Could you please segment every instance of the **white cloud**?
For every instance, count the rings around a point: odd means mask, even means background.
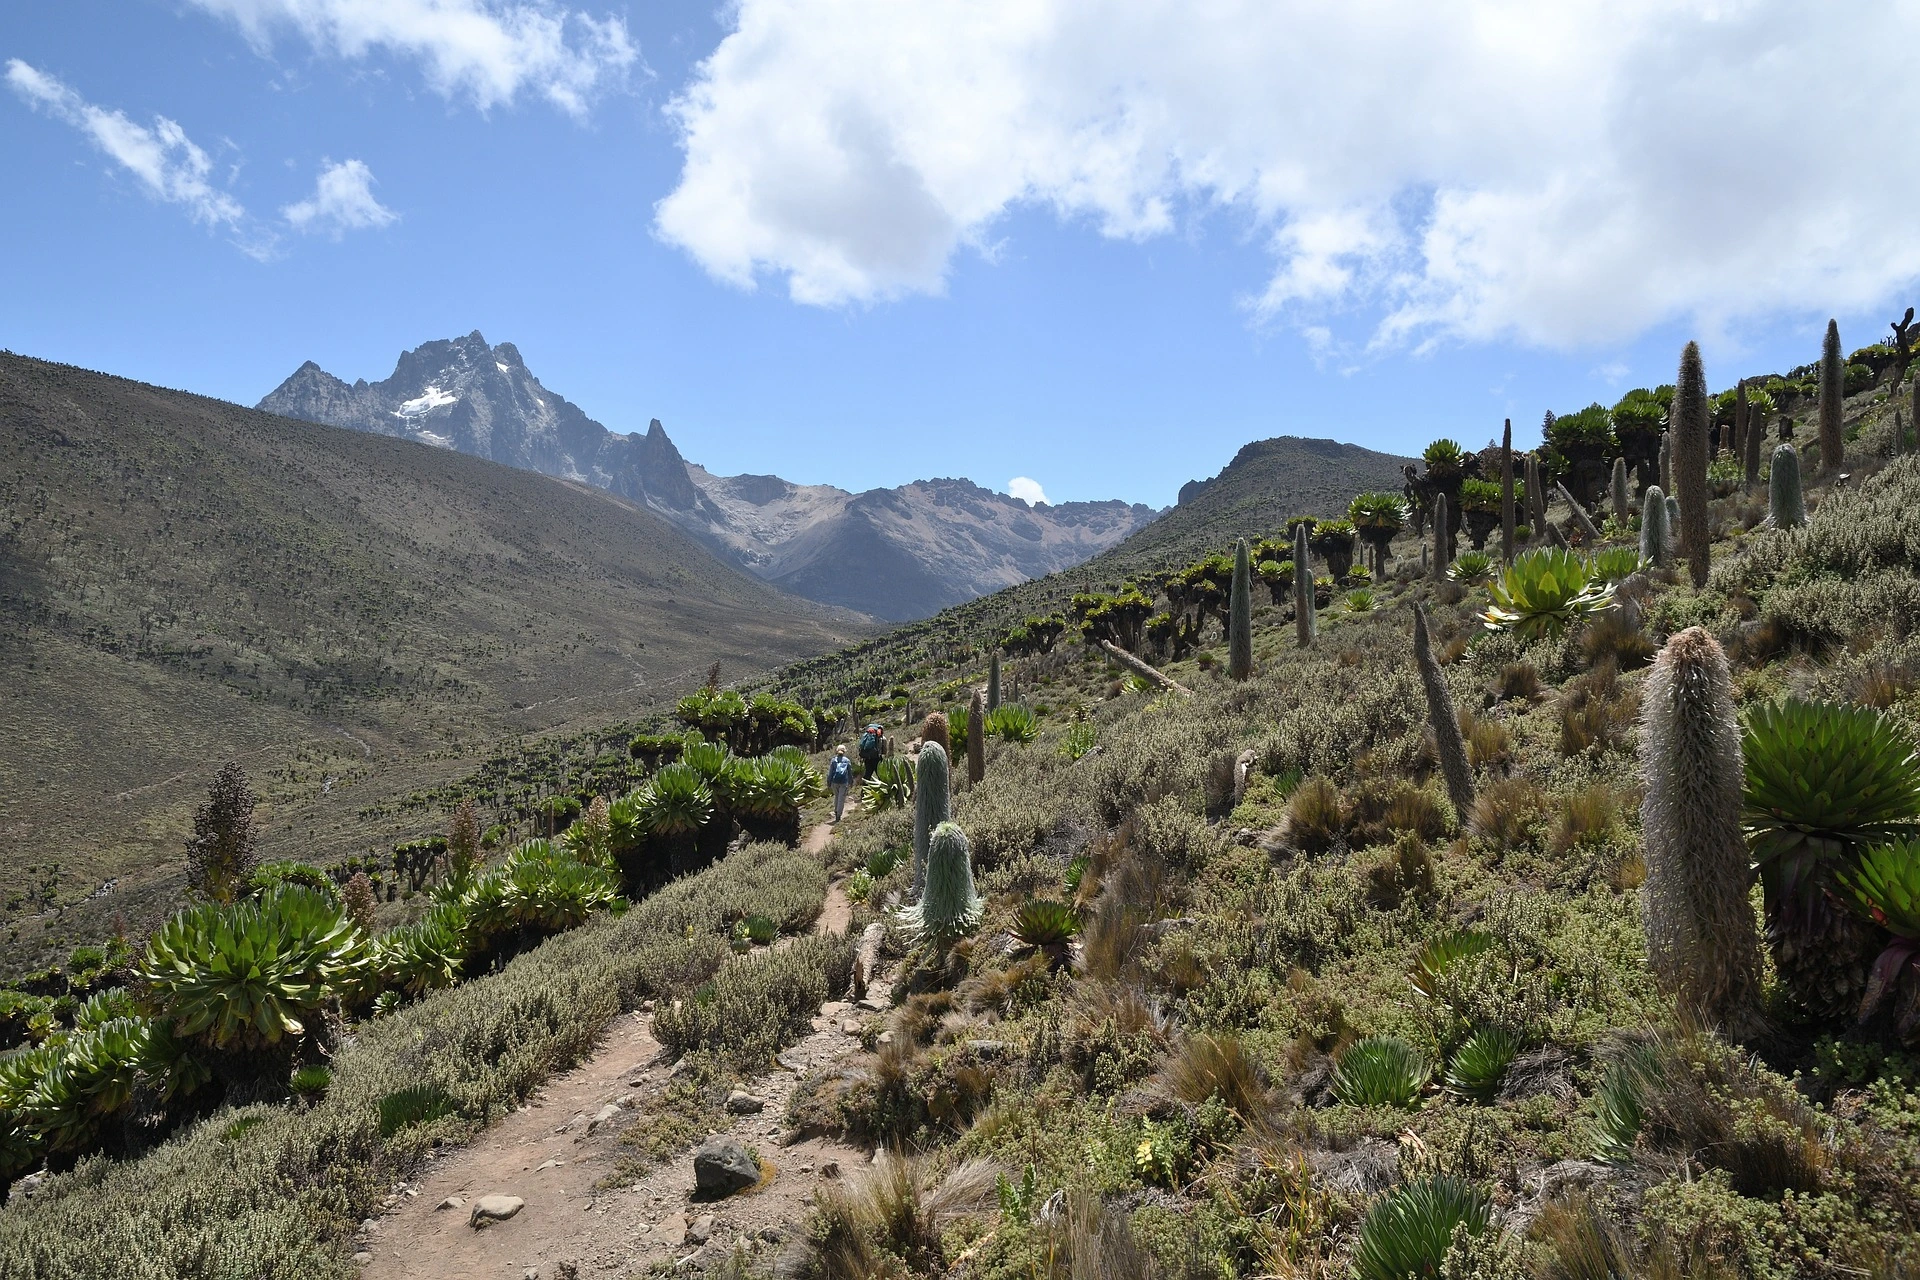
[[[832,306],[942,290],[954,253],[996,242],[995,223],[1016,207],[1038,207],[1116,238],[1149,239],[1224,210],[1271,250],[1270,276],[1247,290],[1250,314],[1326,331],[1331,317],[1350,317],[1374,345],[1510,339],[1558,348],[1614,343],[1673,319],[1712,329],[1764,314],[1868,307],[1920,273],[1920,239],[1909,232],[1920,176],[1883,129],[1858,127],[1906,102],[1920,6],[1808,6],[1788,0],[1573,0],[1546,6],[1507,0],[1217,0],[1202,7],[1170,0],[848,0],[737,0],[733,27],[673,106],[686,156],[678,187],[656,207],[656,231],[719,278],[747,288],[774,277],[799,301]]]
[[[313,196],[282,209],[283,216],[296,230],[307,232],[328,232],[337,239],[344,231],[384,227],[397,220],[398,215],[378,202],[371,190],[374,179],[368,166],[360,160],[354,159],[338,163],[324,162]]]
[[[1032,478],[1021,476],[1009,480],[1007,484],[1007,492],[1013,497],[1032,505],[1048,504],[1048,500],[1041,485]]]
[[[420,61],[430,85],[443,96],[465,98],[481,110],[512,103],[523,89],[536,93],[575,117],[584,116],[595,93],[620,81],[639,56],[621,16],[597,17],[541,0],[190,0],[200,9],[235,22],[259,52],[268,52],[278,31],[291,28],[321,53],[358,60],[376,50]]]
[[[209,181],[213,161],[172,119],[156,115],[151,127],[135,123],[124,114],[89,103],[61,80],[13,58],[6,63],[6,79],[11,88],[30,105],[82,131],[97,148],[131,174],[152,198],[183,207],[195,222],[246,234],[247,213],[239,202]],[[269,251],[266,245],[249,236],[241,245],[258,256]]]

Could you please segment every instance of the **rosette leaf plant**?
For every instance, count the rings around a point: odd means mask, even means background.
[[[1490,1198],[1466,1181],[1452,1176],[1437,1176],[1403,1184],[1380,1197],[1362,1220],[1354,1247],[1353,1270],[1358,1280],[1406,1280],[1439,1276],[1458,1229],[1474,1237],[1486,1231],[1490,1222]]]
[[[451,986],[458,980],[467,949],[465,910],[455,903],[443,902],[435,905],[422,920],[387,931],[373,942],[373,965],[382,989],[399,990],[412,997]]]
[[[291,885],[275,889],[257,900],[231,905],[205,903],[178,912],[155,933],[135,970],[159,1009],[158,1018],[175,1036],[196,1038],[216,1048],[258,1048],[306,1031],[306,1021],[341,989],[357,981],[367,960],[367,942],[336,901],[303,886]]]
[[[905,927],[923,938],[943,945],[973,931],[979,924],[986,904],[975,888],[968,841],[962,829],[951,821],[942,821],[929,835],[924,888],[919,902],[902,914]]]
[[[1491,604],[1479,615],[1489,630],[1511,630],[1527,641],[1563,635],[1568,628],[1613,606],[1614,585],[1590,581],[1585,560],[1563,548],[1540,548],[1517,557],[1489,587]]]
[[[1871,847],[1861,853],[1855,862],[1838,870],[1837,879],[1850,893],[1856,907],[1893,935],[1891,941],[1874,960],[1857,1014],[1862,1021],[1869,1017],[1902,980],[1920,976],[1920,840],[1909,838]],[[1920,1012],[1920,1002],[1909,1002],[1902,1016],[1900,1031],[1910,1033]]]
[[[1835,877],[1868,848],[1920,836],[1920,758],[1896,721],[1870,708],[1790,700],[1762,705],[1748,714],[1743,729],[1744,785],[1742,819],[1748,845],[1762,881],[1767,919],[1767,938],[1783,982],[1800,1004],[1820,1017],[1838,1017],[1852,1010],[1867,989],[1874,939],[1862,923],[1835,907]]]
[[[1388,549],[1392,539],[1404,529],[1408,516],[1406,501],[1401,494],[1386,492],[1370,492],[1358,495],[1350,504],[1347,517],[1359,537],[1372,551],[1374,572],[1381,575],[1385,572]],[[1280,602],[1277,594],[1275,604]]]
[[[646,804],[649,834],[664,837],[688,836],[697,832],[711,820],[714,810],[714,791],[700,770],[690,761],[684,760],[662,767],[648,783],[650,797]]]

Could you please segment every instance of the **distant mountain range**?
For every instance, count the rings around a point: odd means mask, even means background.
[[[612,432],[539,382],[510,342],[491,346],[477,330],[461,338],[430,342],[401,355],[392,375],[383,381],[346,383],[309,360],[259,403],[258,409],[288,417],[412,440],[599,487],[651,509],[751,574],[810,600],[856,609],[887,621],[904,621],[1084,562],[1153,520],[1157,513],[1143,505],[1114,501],[1032,505],[961,479],[935,479],[855,494],[829,485],[797,485],[773,475],[718,476],[685,461],[656,418],[643,435]]]

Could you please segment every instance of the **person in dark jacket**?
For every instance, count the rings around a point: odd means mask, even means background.
[[[882,728],[878,723],[868,723],[859,741],[859,754],[863,765],[865,778],[872,779],[875,775],[884,751],[884,740]]]

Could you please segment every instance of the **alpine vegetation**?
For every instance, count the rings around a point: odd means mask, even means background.
[[[1229,654],[1228,675],[1234,681],[1244,681],[1251,676],[1253,665],[1252,642],[1252,590],[1249,546],[1244,538],[1236,542],[1228,627]]]
[[[1649,964],[1656,978],[1685,1012],[1738,1037],[1751,1034],[1761,1027],[1759,950],[1753,911],[1747,899],[1751,877],[1741,822],[1743,764],[1728,664],[1721,647],[1704,628],[1691,627],[1673,636],[1661,651],[1647,681],[1642,704],[1640,760],[1645,796],[1642,804],[1646,873],[1644,901]]]
[[[1514,558],[1516,547],[1516,521],[1511,418],[1504,420],[1501,449],[1501,511],[1502,559],[1509,562]]]
[[[1001,704],[1002,696],[1001,658],[1000,651],[996,648],[990,653],[986,697],[986,710],[989,714],[997,710]]]
[[[1616,526],[1623,531],[1629,527],[1631,505],[1626,461],[1624,457],[1615,457],[1610,483],[1610,493],[1613,519]]]
[[[915,767],[914,796],[912,890],[917,895],[926,883],[929,841],[933,829],[950,818],[950,787],[949,762],[945,749],[938,743],[922,742]]]
[[[1818,436],[1821,470],[1829,474],[1838,473],[1844,461],[1843,400],[1845,381],[1845,370],[1836,319],[1830,319],[1823,342],[1818,385]]]
[[[1445,677],[1432,652],[1425,610],[1416,602],[1414,609],[1413,650],[1416,665],[1426,697],[1429,720],[1450,799],[1459,814],[1471,811],[1474,798],[1473,778],[1459,721]]]
[[[979,924],[986,904],[975,888],[969,843],[960,826],[943,820],[930,835],[926,881],[920,900],[903,914],[903,923],[920,937],[943,944],[972,932]]]
[[[1711,545],[1711,530],[1707,488],[1709,400],[1698,344],[1690,341],[1683,350],[1672,408],[1671,467],[1680,509],[1679,550],[1688,560],[1694,587],[1703,587],[1708,580]]]
[[[1433,554],[1430,570],[1436,580],[1443,579],[1451,562],[1449,528],[1449,512],[1447,498],[1443,492],[1434,496],[1434,533]]]
[[[1777,528],[1799,528],[1807,523],[1798,453],[1791,443],[1781,443],[1775,449],[1771,457],[1769,483],[1769,522]]]

